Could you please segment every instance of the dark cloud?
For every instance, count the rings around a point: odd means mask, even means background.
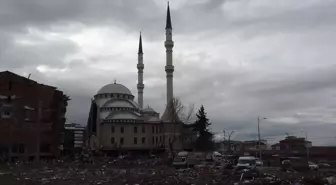
[[[55,40],[57,41],[44,42],[40,44],[39,43],[30,45],[31,44],[24,44],[16,43],[18,44],[13,43],[4,50],[2,51],[1,56],[1,61],[2,67],[12,69],[17,68],[21,68],[34,65],[35,66],[42,65],[46,65],[50,67],[65,67],[65,64],[63,62],[64,58],[69,54],[76,52],[76,45],[70,41],[64,40]]]

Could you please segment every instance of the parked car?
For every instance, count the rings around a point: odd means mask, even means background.
[[[330,165],[326,163],[319,163],[317,164],[319,168],[325,168],[323,169],[327,168],[331,168],[331,165]]]
[[[256,158],[252,156],[242,156],[244,157],[239,157],[237,166],[235,167],[238,169],[256,169],[257,165],[256,164]]]
[[[314,163],[309,161],[308,163],[309,165],[309,169],[311,170],[315,170],[315,171],[319,169],[319,166],[318,165]]]
[[[263,166],[263,162],[261,160],[257,159],[256,162],[256,166],[260,167]]]
[[[280,163],[282,167],[283,170],[290,169],[292,169],[301,172],[305,171],[309,171],[310,170],[308,162],[305,158],[297,157],[281,157],[280,159]]]

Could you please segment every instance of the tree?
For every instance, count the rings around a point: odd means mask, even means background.
[[[209,130],[209,126],[212,124],[210,123],[204,108],[203,104],[198,111],[197,115],[196,113],[197,119],[193,125],[194,126],[194,130],[196,131],[198,136],[196,142],[196,149],[203,151],[207,151],[212,149],[213,147],[213,143],[212,138],[213,140],[213,135]]]
[[[177,135],[183,136],[181,135],[183,132],[183,125],[187,124],[191,124],[193,121],[193,117],[194,107],[191,103],[188,107],[184,106],[182,102],[178,98],[174,97],[171,102],[167,105],[166,111],[162,117],[163,121],[167,121],[172,125],[171,130],[172,128],[172,136],[168,138],[168,144],[169,150],[172,155],[174,155],[173,150],[174,152],[174,143],[175,143],[177,139]]]

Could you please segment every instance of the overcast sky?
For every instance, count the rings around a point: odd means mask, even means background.
[[[186,105],[193,103],[197,109],[203,103],[212,123],[212,130],[217,133],[224,129],[237,131],[233,139],[255,139],[257,132],[257,117],[268,117],[261,124],[261,135],[272,143],[281,138],[287,133],[303,137],[303,129],[315,145],[334,145],[336,141],[336,16],[336,0],[283,0],[279,1],[263,0],[170,0],[174,46],[174,94]],[[69,120],[86,125],[91,97],[103,86],[116,80],[130,89],[136,97],[137,70],[136,68],[139,31],[143,32],[144,66],[144,104],[152,107],[162,114],[165,103],[165,50],[164,46],[165,32],[166,0],[4,0],[0,0],[0,71],[9,70],[25,76],[31,73],[33,80],[55,86],[71,96],[67,113]]]

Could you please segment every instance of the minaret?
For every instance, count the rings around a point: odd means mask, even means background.
[[[138,56],[138,62],[137,66],[138,72],[138,82],[137,86],[138,92],[138,103],[140,108],[143,109],[143,91],[144,87],[143,80],[143,71],[144,67],[143,60],[142,40],[141,31],[140,33],[139,41]]]
[[[173,74],[174,70],[173,61],[173,51],[174,43],[172,39],[172,29],[170,13],[169,2],[168,3],[167,9],[166,26],[166,40],[164,44],[165,44],[166,50],[166,65],[165,67],[167,84],[167,105],[169,105],[173,99]]]

